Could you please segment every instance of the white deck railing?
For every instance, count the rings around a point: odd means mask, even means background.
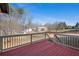
[[[16,47],[21,46],[28,43],[29,44],[31,44],[37,41],[41,41],[40,40],[48,38],[46,34],[46,32],[42,32],[44,33],[36,33],[26,34],[12,35],[4,36],[0,36],[0,50],[2,51],[12,48]]]
[[[59,34],[57,34],[59,33],[55,34],[55,36],[53,40],[54,42],[65,46],[73,48],[79,50],[79,35],[72,34],[74,35],[66,34],[61,34],[63,33]]]

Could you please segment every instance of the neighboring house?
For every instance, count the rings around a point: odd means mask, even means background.
[[[23,31],[23,34],[25,34],[33,31],[32,30],[31,28],[29,29],[27,29]]]
[[[43,32],[47,31],[47,27],[38,27],[36,28],[30,28],[23,31],[22,32],[23,34],[36,32]]]
[[[43,32],[47,31],[47,27],[38,27],[38,32]]]

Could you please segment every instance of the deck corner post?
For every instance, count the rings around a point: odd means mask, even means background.
[[[0,51],[4,50],[3,49],[3,37],[0,37]]]

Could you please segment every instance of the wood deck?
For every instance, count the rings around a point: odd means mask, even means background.
[[[72,49],[67,47],[62,46],[64,45],[60,45],[53,43],[52,43],[47,40],[43,40],[37,43],[31,44],[18,48],[7,51],[3,53],[0,53],[1,56],[79,56],[79,51],[77,50]]]

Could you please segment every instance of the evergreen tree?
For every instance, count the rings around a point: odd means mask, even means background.
[[[75,28],[77,28],[78,30],[79,26],[79,23],[77,22],[75,26]]]

